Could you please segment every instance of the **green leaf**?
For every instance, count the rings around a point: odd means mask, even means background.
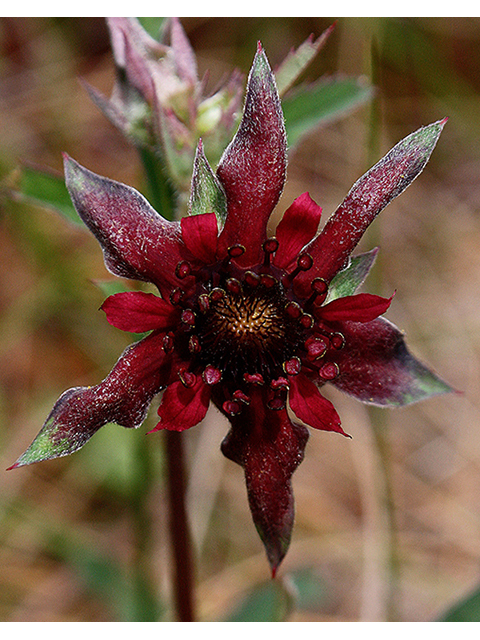
[[[463,599],[458,602],[445,613],[439,620],[441,622],[480,622],[480,586]]]
[[[378,252],[378,247],[368,252],[352,257],[347,267],[339,272],[331,281],[327,298],[325,302],[327,303],[338,298],[353,295],[356,291],[363,283],[374,263]]]
[[[318,610],[328,602],[328,595],[327,586],[322,576],[312,567],[303,567],[289,574],[295,589],[295,608],[298,610],[304,610],[311,611]]]
[[[313,41],[311,36],[300,45],[296,50],[292,50],[281,63],[275,73],[278,92],[281,97],[288,91],[314,58],[320,50],[333,29],[332,24],[317,40]]]
[[[308,86],[300,88],[283,99],[282,103],[289,146],[295,146],[302,136],[306,135],[310,130],[322,123],[342,116],[347,112],[361,105],[371,98],[373,93],[372,87],[355,78],[340,78],[336,77],[321,81]]]
[[[101,554],[87,543],[76,539],[66,531],[49,535],[47,544],[52,553],[73,567],[88,590],[107,602],[111,607],[115,618],[120,621],[131,622],[159,621],[165,609],[152,590],[151,585],[147,585],[144,578],[128,575],[116,559],[105,554]]]
[[[84,227],[84,225],[77,213],[73,205],[66,187],[63,176],[50,172],[38,169],[28,166],[23,166],[20,178],[19,192],[22,197],[27,199],[47,208],[53,209],[63,215],[68,221]]]
[[[256,586],[247,593],[239,605],[230,615],[225,621],[229,622],[285,622],[292,611],[293,605],[293,596],[280,580],[270,580]]]

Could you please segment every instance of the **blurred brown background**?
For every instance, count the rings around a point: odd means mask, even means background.
[[[381,247],[380,258],[365,290],[385,295],[397,292],[387,317],[406,331],[411,350],[462,392],[396,411],[371,410],[329,388],[351,442],[335,434],[312,431],[305,460],[294,476],[297,515],[292,546],[280,571],[288,582],[289,576],[307,569],[315,587],[310,605],[296,611],[291,620],[380,620],[421,621],[437,619],[448,607],[480,584],[480,182],[480,19],[470,18],[340,18],[327,44],[306,74],[306,80],[333,73],[363,75],[377,86],[376,99],[340,121],[330,123],[304,141],[290,160],[289,179],[278,213],[306,189],[329,216],[357,178],[398,140],[426,123],[451,117],[422,177],[384,212],[363,240],[361,248]],[[169,616],[170,593],[161,434],[149,436],[149,467],[138,464],[138,448],[155,419],[154,410],[140,433],[107,426],[82,451],[70,457],[0,474],[0,621],[106,621],[128,619],[130,602],[117,572],[128,572],[136,555],[135,504],[144,488],[144,510],[151,526],[149,571],[167,620]],[[130,338],[108,325],[98,309],[104,297],[92,281],[108,279],[96,240],[53,213],[2,197],[0,220],[0,470],[12,464],[37,433],[56,398],[68,387],[95,383],[105,376]],[[113,66],[105,22],[97,18],[3,18],[0,22],[0,173],[6,181],[22,160],[61,171],[61,150],[94,171],[141,188],[140,164],[135,153],[92,104],[78,80],[79,76],[108,94],[113,83]],[[223,619],[247,589],[269,577],[267,563],[249,515],[241,470],[221,457],[218,446],[228,427],[212,412],[204,425],[185,434],[190,456],[190,515],[196,547],[199,616],[207,620]],[[312,32],[318,36],[335,18],[186,18],[181,20],[199,57],[200,72],[211,69],[211,87],[235,67],[247,72],[260,38],[273,66]]]

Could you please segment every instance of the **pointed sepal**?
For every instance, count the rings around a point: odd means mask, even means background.
[[[316,276],[322,278],[329,283],[337,273],[346,266],[350,255],[370,224],[376,217],[392,200],[398,196],[419,176],[428,161],[446,122],[447,118],[422,128],[406,137],[394,147],[375,165],[354,184],[347,196],[328,221],[320,234],[308,245],[307,250],[314,260],[314,267],[307,274],[299,274],[298,285],[304,285]]]
[[[189,215],[195,215],[214,212],[219,223],[223,226],[227,213],[226,195],[220,182],[210,166],[204,152],[201,139],[198,144],[195,157],[190,199],[189,204]]]
[[[292,474],[302,461],[309,431],[302,425],[291,422],[286,409],[275,411],[266,408],[263,398],[259,392],[238,417],[231,418],[232,429],[222,443],[221,450],[225,456],[244,468],[249,504],[255,526],[264,545],[273,576],[289,548],[294,520],[294,499],[291,481]]]
[[[175,273],[175,266],[182,260],[181,252],[183,245],[181,238],[180,223],[167,221],[159,214],[137,190],[118,182],[95,174],[64,154],[65,175],[67,188],[76,210],[84,222],[98,240],[103,250],[106,266],[114,275],[151,282],[167,293],[178,283]]]
[[[342,322],[342,333],[348,347],[337,352],[336,359],[341,374],[332,382],[338,388],[365,403],[387,407],[400,407],[453,391],[452,387],[440,378],[411,354],[406,345],[403,335],[395,325],[383,318],[378,318],[368,323]]]
[[[331,282],[328,291],[326,303],[330,302],[338,298],[353,295],[364,282],[375,262],[379,249],[376,248],[368,252],[356,255],[350,259],[348,266],[344,269],[338,272]]]
[[[108,376],[98,385],[91,387],[78,387],[67,390],[57,401],[40,432],[30,446],[10,469],[68,455],[82,448],[101,427],[110,422],[114,422],[127,428],[138,428],[144,419],[152,398],[165,386],[170,371],[169,362],[163,349],[163,334],[155,333],[126,349]]]
[[[286,174],[286,135],[282,111],[274,77],[260,43],[249,75],[243,116],[238,131],[221,158],[216,174],[226,192],[228,213],[221,237],[221,246],[225,254],[230,245],[241,244],[247,249],[239,260],[244,266],[259,260],[262,244],[265,240],[268,220],[282,192]]]

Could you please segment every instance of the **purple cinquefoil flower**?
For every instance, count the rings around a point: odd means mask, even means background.
[[[158,413],[161,420],[153,431],[164,429],[181,431],[199,424],[211,403],[230,420],[231,428],[221,446],[224,455],[243,467],[253,520],[265,546],[273,575],[288,549],[294,518],[294,503],[290,477],[302,460],[310,427],[345,434],[334,406],[319,391],[327,382],[362,401],[382,406],[399,406],[452,390],[408,352],[401,332],[383,317],[392,299],[357,292],[374,260],[377,250],[351,257],[352,252],[372,220],[419,175],[429,158],[446,120],[426,126],[401,141],[356,183],[319,234],[320,208],[307,193],[298,197],[285,212],[273,238],[267,235],[267,223],[283,189],[286,171],[286,135],[276,83],[260,44],[249,76],[243,116],[238,130],[214,174],[199,143],[195,159],[189,215],[176,222],[166,221],[135,189],[94,174],[65,155],[66,183],[78,213],[101,244],[108,269],[115,275],[154,283],[160,293],[126,292],[110,296],[101,307],[112,325],[126,331],[151,333],[126,349],[108,376],[96,386],[72,388],[60,397],[35,441],[12,467],[70,454],[84,445],[98,429],[109,422],[136,428],[143,422],[152,397],[164,390]]]

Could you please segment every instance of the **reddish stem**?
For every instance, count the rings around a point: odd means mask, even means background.
[[[184,457],[184,449],[182,435],[173,431],[165,431],[168,474],[168,496],[170,515],[170,532],[174,567],[173,578],[175,607],[178,621],[183,622],[191,622],[195,620],[194,611],[194,586],[193,563],[188,523],[185,504],[186,488]]]

